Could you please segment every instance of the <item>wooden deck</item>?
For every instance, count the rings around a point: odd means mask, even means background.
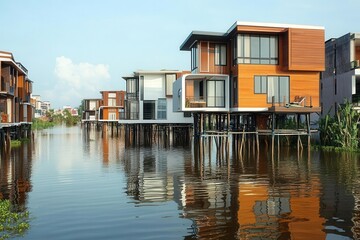
[[[312,107],[294,106],[296,105],[292,106],[291,105],[289,106],[273,106],[268,108],[268,112],[275,113],[304,113],[302,114],[311,113],[317,113],[321,112],[321,107]]]

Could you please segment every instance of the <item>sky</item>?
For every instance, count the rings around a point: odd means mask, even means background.
[[[204,31],[225,32],[237,21],[314,25],[325,27],[325,40],[335,37],[339,37],[349,32],[360,32],[360,0],[304,0],[300,1],[284,0],[259,0],[255,1],[231,0],[137,0],[132,1],[114,0],[62,0],[0,0],[0,19],[1,23],[0,38],[0,51],[12,52],[15,60],[22,63],[29,71],[28,76],[33,82],[33,94],[40,95],[42,101],[50,101],[52,108],[61,108],[66,105],[78,107],[84,98],[101,98],[100,91],[111,90],[125,90],[125,81],[122,77],[131,75],[136,70],[190,70],[190,52],[180,51],[179,47],[192,31]]]

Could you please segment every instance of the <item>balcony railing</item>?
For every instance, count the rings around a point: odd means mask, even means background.
[[[191,97],[186,97],[185,107],[190,108],[203,108],[210,107],[224,108],[225,106],[225,98],[222,96],[209,97],[209,96],[205,98],[203,97],[195,97],[189,96]]]

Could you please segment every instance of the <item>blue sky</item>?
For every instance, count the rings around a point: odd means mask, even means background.
[[[127,76],[137,70],[152,70],[167,69],[190,70],[190,52],[179,51],[180,45],[193,30],[226,32],[235,21],[243,21],[316,25],[325,26],[326,38],[339,37],[349,32],[360,32],[360,0],[331,1],[327,0],[304,0],[300,1],[274,0],[243,1],[239,0],[184,0],[180,1],[164,0],[143,0],[133,1],[111,0],[74,0],[70,1],[50,0],[0,0],[1,19],[0,51],[12,52],[16,60],[22,63],[29,71],[29,78],[34,82],[33,94],[41,95],[42,100],[50,101],[52,108],[60,108],[65,105],[79,106],[82,98],[99,98],[101,90],[123,90],[126,82],[120,77]]]

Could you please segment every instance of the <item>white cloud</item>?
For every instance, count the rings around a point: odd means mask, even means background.
[[[54,72],[57,79],[54,89],[51,90],[46,93],[47,97],[51,99],[51,102],[55,101],[59,104],[76,106],[80,105],[81,100],[85,98],[100,97],[99,91],[103,90],[104,83],[110,78],[109,69],[109,65],[99,64],[94,64],[83,62],[75,63],[69,58],[62,56],[56,58],[56,63]]]

